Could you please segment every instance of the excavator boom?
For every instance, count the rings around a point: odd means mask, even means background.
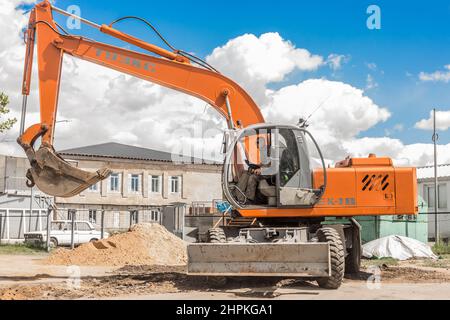
[[[193,65],[189,56],[176,52],[169,51],[126,34],[107,25],[99,25],[80,18],[84,22],[104,33],[146,50],[151,54],[142,53],[102,43],[81,37],[61,33],[53,18],[53,11],[68,15],[72,15],[51,5],[49,1],[43,1],[35,6],[30,15],[29,24],[26,33],[27,44],[23,82],[23,90],[24,100],[22,114],[21,132],[17,142],[23,147],[32,166],[27,175],[30,187],[35,184],[44,192],[52,196],[65,197],[72,197],[90,186],[107,177],[111,173],[107,168],[94,172],[86,172],[71,165],[58,155],[53,148],[53,144],[58,104],[58,99],[63,58],[65,54],[103,66],[200,98],[215,108],[226,120],[230,128],[245,127],[252,124],[265,122],[258,107],[252,99],[239,85],[216,71]],[[33,125],[25,130],[26,99],[30,91],[33,55],[35,42],[37,46],[37,54],[39,81],[40,123]],[[37,151],[34,145],[38,138],[41,138],[41,145]]]

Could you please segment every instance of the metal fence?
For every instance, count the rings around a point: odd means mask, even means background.
[[[128,231],[131,226],[138,223],[157,223],[163,226],[169,231],[181,238],[184,238],[184,225],[186,210],[186,205],[171,205],[167,206],[142,208],[135,208],[115,210],[72,209],[74,208],[64,209],[49,208],[48,210],[38,209],[33,211],[22,209],[0,209],[0,243],[20,242],[24,240],[26,233],[38,231],[45,234],[45,247],[50,248],[51,232],[54,232],[52,222],[63,221],[67,223],[68,229],[63,229],[70,238],[70,245],[73,249],[77,244],[76,235],[81,232],[81,222],[90,222],[98,232],[100,230],[100,238],[104,238],[107,233],[111,234]]]
[[[90,222],[100,233],[103,239],[107,231],[110,234],[118,233],[128,231],[132,225],[140,223],[157,223],[163,226],[170,232],[181,238],[184,236],[184,224],[186,209],[186,205],[170,205],[144,208],[130,208],[113,210],[99,209],[57,209],[53,211],[53,221],[66,221],[71,222],[72,232],[76,234],[78,226],[77,222]],[[74,247],[74,238],[72,233],[71,238],[71,247]]]
[[[193,201],[189,209],[189,215],[194,216],[200,216],[209,214],[213,214],[213,215],[218,213],[217,206],[218,203],[223,201],[224,200],[214,199],[216,200],[208,201]]]

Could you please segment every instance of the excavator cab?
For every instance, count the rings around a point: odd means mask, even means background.
[[[224,191],[227,200],[236,208],[279,207],[312,207],[319,201],[326,188],[326,170],[324,160],[320,150],[312,135],[303,127],[261,124],[248,127],[232,134],[227,133],[224,140],[226,154],[223,173]],[[313,181],[313,172],[318,170],[323,172],[324,179],[320,181]]]

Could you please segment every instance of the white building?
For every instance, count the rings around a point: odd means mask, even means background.
[[[438,165],[438,218],[439,232],[441,239],[448,240],[450,237],[450,164]],[[434,178],[434,166],[418,167],[417,169],[418,187],[418,191],[428,206],[428,222],[429,238],[435,240],[435,216],[434,214],[435,210],[434,205],[435,205]]]

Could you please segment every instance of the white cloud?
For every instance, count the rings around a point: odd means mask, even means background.
[[[397,158],[404,161],[408,165],[432,165],[434,162],[434,155],[433,144],[418,143],[406,145],[401,149]],[[450,143],[445,145],[437,145],[437,160],[439,164],[450,164]]]
[[[370,153],[374,153],[380,156],[390,156],[394,161],[394,165],[405,166],[417,166],[432,165],[434,160],[433,149],[433,145],[420,143],[405,145],[398,139],[384,138],[365,138],[357,139],[343,143],[347,153],[353,156],[361,156],[365,157]],[[446,145],[438,145],[437,152],[437,159],[439,164],[450,163],[450,143]]]
[[[420,80],[424,81],[443,82],[448,83],[450,80],[450,64],[444,66],[444,71],[439,71],[439,70],[432,73],[420,72],[419,77]]]
[[[331,69],[335,71],[341,69],[343,63],[347,63],[350,59],[350,56],[346,55],[332,54],[330,54],[327,59],[327,63],[330,67]]]
[[[369,90],[375,88],[379,87],[378,86],[378,84],[375,80],[372,75],[368,74],[366,80],[366,90]]]
[[[441,130],[444,131],[450,128],[450,110],[446,111],[436,111],[436,126],[437,130]],[[419,121],[415,124],[415,128],[421,129],[424,130],[433,130],[433,111],[430,112],[430,117],[427,119],[423,119]]]
[[[398,123],[399,124],[395,124],[392,128],[386,128],[384,131],[386,136],[390,136],[396,132],[402,132],[404,129],[404,124]]]
[[[305,118],[314,112],[311,122],[315,130],[322,130],[327,132],[338,139],[349,139],[370,128],[380,122],[385,121],[389,118],[390,114],[387,109],[378,107],[370,98],[364,96],[363,91],[341,82],[331,81],[323,79],[311,79],[303,82],[297,85],[293,85],[285,87],[275,92],[270,95],[271,102],[263,108],[263,112],[269,121],[285,123],[296,123],[301,117]]]
[[[377,64],[372,62],[373,63],[366,63],[366,65],[370,70],[375,71],[377,70]]]
[[[290,42],[285,40],[277,33],[265,33],[258,37],[252,34],[246,34],[233,39],[229,41],[223,46],[216,48],[207,58],[208,63],[212,64],[221,72],[233,79],[247,90],[253,93],[253,96],[257,102],[262,103],[265,101],[266,84],[270,83],[283,81],[287,75],[295,70],[306,71],[312,71],[317,69],[324,64],[322,56],[312,54],[307,49],[297,48]]]

